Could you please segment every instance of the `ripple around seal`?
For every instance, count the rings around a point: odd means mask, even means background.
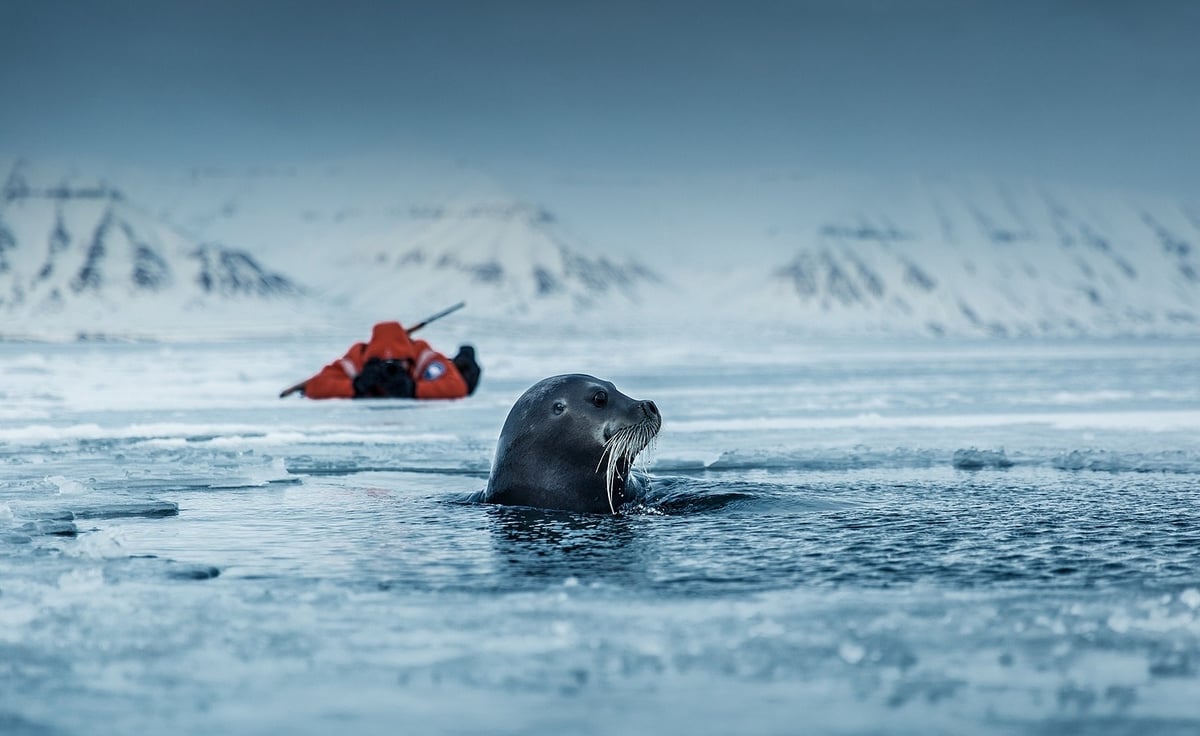
[[[847,504],[812,497],[804,486],[762,482],[722,481],[673,476],[657,477],[651,479],[648,489],[640,500],[634,504],[635,509],[670,514],[684,514],[718,510],[731,506],[742,508],[762,505],[764,510],[777,510],[782,504],[791,510],[828,510],[845,508]]]

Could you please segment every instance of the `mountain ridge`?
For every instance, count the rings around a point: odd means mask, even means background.
[[[1179,199],[1081,191],[1032,183],[922,181],[862,188],[823,181],[792,191],[770,190],[775,199],[758,212],[775,212],[739,241],[727,226],[708,238],[700,236],[662,272],[646,265],[639,256],[621,256],[574,234],[550,208],[489,188],[421,199],[419,186],[408,185],[409,199],[393,197],[374,180],[363,194],[285,169],[278,193],[261,171],[248,189],[235,175],[222,176],[216,188],[161,192],[145,201],[105,182],[73,175],[52,186],[34,187],[18,165],[0,188],[0,317],[23,319],[35,333],[47,313],[64,326],[74,318],[86,332],[104,320],[116,331],[138,332],[147,311],[171,313],[198,329],[221,330],[207,321],[225,305],[243,322],[274,310],[276,325],[354,324],[426,311],[426,306],[465,299],[485,319],[583,323],[597,316],[617,325],[751,324],[797,334],[1009,337],[1200,336],[1200,210]],[[702,214],[735,217],[744,212],[708,206]],[[718,253],[738,266],[715,265]]]
[[[0,192],[0,312],[9,326],[4,332],[37,332],[41,324],[91,333],[102,323],[121,333],[120,319],[166,323],[185,319],[188,312],[201,311],[211,302],[269,300],[293,302],[305,298],[305,288],[287,276],[267,268],[250,252],[213,243],[195,243],[132,203],[121,190],[103,182],[32,187],[18,169],[11,172]]]
[[[363,244],[345,261],[351,270],[378,268],[429,294],[453,289],[455,285],[470,291],[472,301],[510,315],[580,314],[615,301],[619,308],[638,304],[643,288],[652,288],[664,279],[636,260],[586,255],[561,228],[555,216],[546,208],[521,201],[492,201],[458,205],[417,207],[411,220],[388,235]],[[385,275],[373,289],[367,289],[357,301],[364,306],[380,300],[393,288]]]
[[[873,331],[906,330],[931,334],[1026,335],[1200,334],[1200,259],[1193,243],[1200,226],[1183,204],[1169,202],[1139,203],[1118,198],[1099,207],[1033,187],[1020,190],[999,186],[982,191],[925,190],[903,201],[838,217],[827,217],[803,236],[790,259],[773,267],[766,288],[782,318],[826,322],[840,329]]]

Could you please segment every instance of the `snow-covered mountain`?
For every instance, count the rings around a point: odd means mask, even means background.
[[[759,289],[741,290],[757,294],[748,302],[793,324],[819,326],[834,332],[1027,335],[1200,334],[1200,211],[1175,201],[1112,195],[1052,192],[1042,187],[974,187],[922,186],[893,192],[886,202],[849,201],[832,211],[814,211],[805,228],[791,236],[796,245],[791,258],[775,264]]]
[[[365,308],[375,305],[386,306],[400,300],[433,303],[450,298],[469,298],[473,305],[494,315],[542,316],[585,313],[593,309],[620,310],[638,305],[647,291],[656,290],[663,280],[649,268],[633,260],[589,255],[573,243],[560,227],[552,213],[541,207],[510,201],[455,206],[411,207],[406,221],[384,237],[370,240],[359,248],[344,264],[358,278],[353,290],[355,302]]]
[[[460,190],[446,199],[468,204],[404,205],[386,198],[377,181],[359,190],[329,185],[339,179],[328,171],[310,179],[289,169],[254,171],[248,185],[241,177],[188,177],[181,188],[140,186],[137,197],[74,172],[67,175],[65,184],[43,185],[56,179],[53,169],[36,170],[22,163],[12,167],[0,198],[0,336],[67,336],[87,334],[159,336],[172,331],[238,335],[240,324],[277,325],[283,332],[343,330],[386,318],[410,319],[462,298],[470,302],[470,315],[491,319],[564,317],[596,310],[635,310],[644,293],[660,288],[660,277],[637,261],[589,254],[568,236],[549,211],[499,195]],[[266,267],[265,263],[287,263],[288,275]]]
[[[91,180],[46,173],[26,176],[18,166],[0,191],[0,335],[162,334],[154,325],[187,325],[183,332],[218,336],[251,321],[266,330],[345,333],[384,318],[414,319],[461,299],[471,304],[455,323],[474,318],[569,323],[609,314],[606,325],[750,324],[815,334],[1022,336],[1027,335],[1200,335],[1200,206],[1174,199],[1033,185],[775,177],[705,187],[706,196],[655,223],[653,233],[627,245],[576,237],[546,208],[506,193],[501,186],[461,169],[439,181],[435,170],[360,173],[345,169],[194,172],[167,186],[136,178],[132,196]],[[263,264],[286,264],[286,276]]]
[[[0,194],[0,335],[35,336],[50,333],[109,335],[160,334],[172,325],[227,320],[253,321],[257,313],[285,311],[304,299],[304,289],[288,277],[263,266],[255,256],[243,250],[192,241],[131,202],[118,189],[107,184],[74,181],[50,186],[31,183],[19,166],[9,172]],[[211,329],[226,329],[217,323]]]
[[[255,256],[281,264],[330,304],[329,314],[344,322],[427,313],[433,306],[465,298],[471,305],[470,315],[488,318],[538,320],[548,315],[567,316],[602,310],[636,309],[648,292],[658,290],[660,277],[641,262],[590,247],[561,224],[545,207],[527,203],[481,172],[462,165],[405,158],[401,160],[360,160],[305,167],[198,168],[177,174],[130,171],[123,174],[141,202],[194,238],[254,248]]]

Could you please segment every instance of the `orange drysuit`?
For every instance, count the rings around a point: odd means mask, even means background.
[[[356,397],[354,380],[362,371],[368,360],[405,361],[414,386],[414,399],[444,399],[465,397],[468,393],[468,386],[454,363],[444,355],[435,351],[423,340],[412,340],[399,322],[380,322],[374,326],[370,342],[353,344],[343,358],[330,363],[304,383],[303,392],[306,397],[316,399]]]

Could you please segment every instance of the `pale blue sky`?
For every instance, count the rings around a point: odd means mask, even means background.
[[[384,149],[430,148],[486,169],[502,180],[541,182],[563,175],[689,175],[699,172],[805,167],[933,173],[958,169],[1161,190],[1200,190],[1200,3],[889,1],[606,3],[514,2],[256,2],[247,0],[79,2],[0,0],[0,145],[5,155],[105,158],[152,164],[307,161]]]

